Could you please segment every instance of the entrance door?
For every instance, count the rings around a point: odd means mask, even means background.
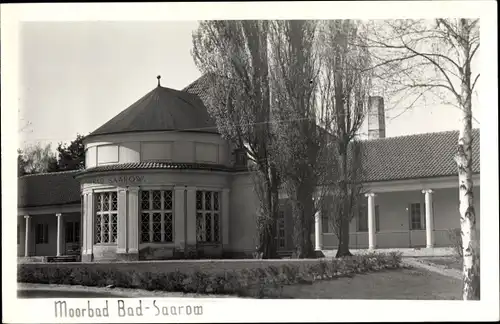
[[[70,221],[65,223],[65,255],[80,255],[80,221]]]

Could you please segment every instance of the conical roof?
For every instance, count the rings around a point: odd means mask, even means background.
[[[129,107],[90,134],[89,136],[131,132],[164,131],[185,131],[211,133],[218,134],[215,122],[209,115],[207,109],[200,98],[195,94],[163,87],[159,85]]]

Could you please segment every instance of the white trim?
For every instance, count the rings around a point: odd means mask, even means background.
[[[221,193],[225,190],[229,190],[224,188],[220,186],[215,186],[205,185],[203,186],[197,186],[193,188],[198,191],[217,191]]]
[[[437,189],[458,188],[458,176],[449,176],[447,177],[425,178],[421,178],[406,180],[385,181],[377,182],[367,182],[363,183],[363,188],[369,193],[386,193],[402,191],[418,191],[427,190],[432,188],[433,190]],[[472,177],[474,187],[480,187],[480,174],[474,174]],[[283,189],[279,189],[279,199],[288,199],[288,195]],[[318,186],[316,190],[321,191],[321,186]],[[238,173],[233,173],[234,175]]]
[[[147,191],[152,190],[171,190],[173,191],[176,186],[172,185],[173,184],[169,184],[167,185],[140,185],[137,187],[141,189],[138,190],[143,190]]]
[[[365,189],[379,193],[402,191],[411,191],[415,190],[420,191],[431,188],[433,189],[458,188],[458,176],[448,176],[450,177],[428,178],[422,178],[407,180],[388,181],[380,182],[372,182],[364,183],[363,185]],[[472,177],[474,186],[480,186],[480,175],[475,173]]]
[[[92,194],[107,192],[116,192],[118,193],[120,187],[112,186],[108,186],[104,187],[95,188],[92,190]]]

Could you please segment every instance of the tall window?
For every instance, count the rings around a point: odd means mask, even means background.
[[[220,242],[220,207],[219,192],[211,191],[196,191],[196,233],[198,242]]]
[[[368,230],[368,207],[369,206],[365,205],[360,208],[360,210],[358,216],[358,221],[357,223],[358,227],[358,232],[367,232]],[[375,222],[376,232],[380,232],[380,226],[379,205],[375,205]]]
[[[35,238],[36,236],[36,244],[48,244],[48,224],[37,224],[36,229]]]
[[[102,192],[95,194],[96,209],[95,226],[95,243],[102,244],[117,244],[117,219],[118,215],[117,192]]]
[[[425,225],[424,220],[422,216],[422,212],[421,205],[420,203],[412,203],[409,208],[410,216],[410,225],[411,230],[421,230],[425,229]]]
[[[277,224],[277,228],[276,226],[277,232],[277,247],[280,248],[285,248],[285,211],[283,210],[279,210]]]
[[[17,244],[20,244],[20,235],[21,237],[20,231],[21,233],[20,229],[20,225],[17,225]]]
[[[66,222],[65,225],[65,242],[68,243],[78,243],[80,240],[80,224],[79,220],[74,222]]]
[[[141,243],[150,243],[173,242],[173,190],[143,190],[141,193]]]

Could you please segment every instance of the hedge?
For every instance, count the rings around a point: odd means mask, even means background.
[[[219,269],[215,271],[207,271],[203,267],[203,262],[191,263],[195,268],[191,271],[182,271],[178,270],[162,272],[158,264],[150,268],[158,271],[129,271],[125,268],[119,267],[104,268],[102,264],[49,263],[43,264],[19,264],[18,269],[18,282],[33,283],[94,286],[103,287],[111,285],[115,287],[190,293],[233,295],[255,297],[276,297],[283,285],[287,285],[301,283],[310,284],[318,280],[334,279],[346,276],[350,277],[357,273],[364,273],[386,269],[394,269],[402,266],[402,254],[393,252],[388,254],[378,253],[373,253],[338,259],[328,259],[308,260],[302,263],[298,260],[275,264],[271,261],[258,263],[256,268],[251,267],[231,269]]]

